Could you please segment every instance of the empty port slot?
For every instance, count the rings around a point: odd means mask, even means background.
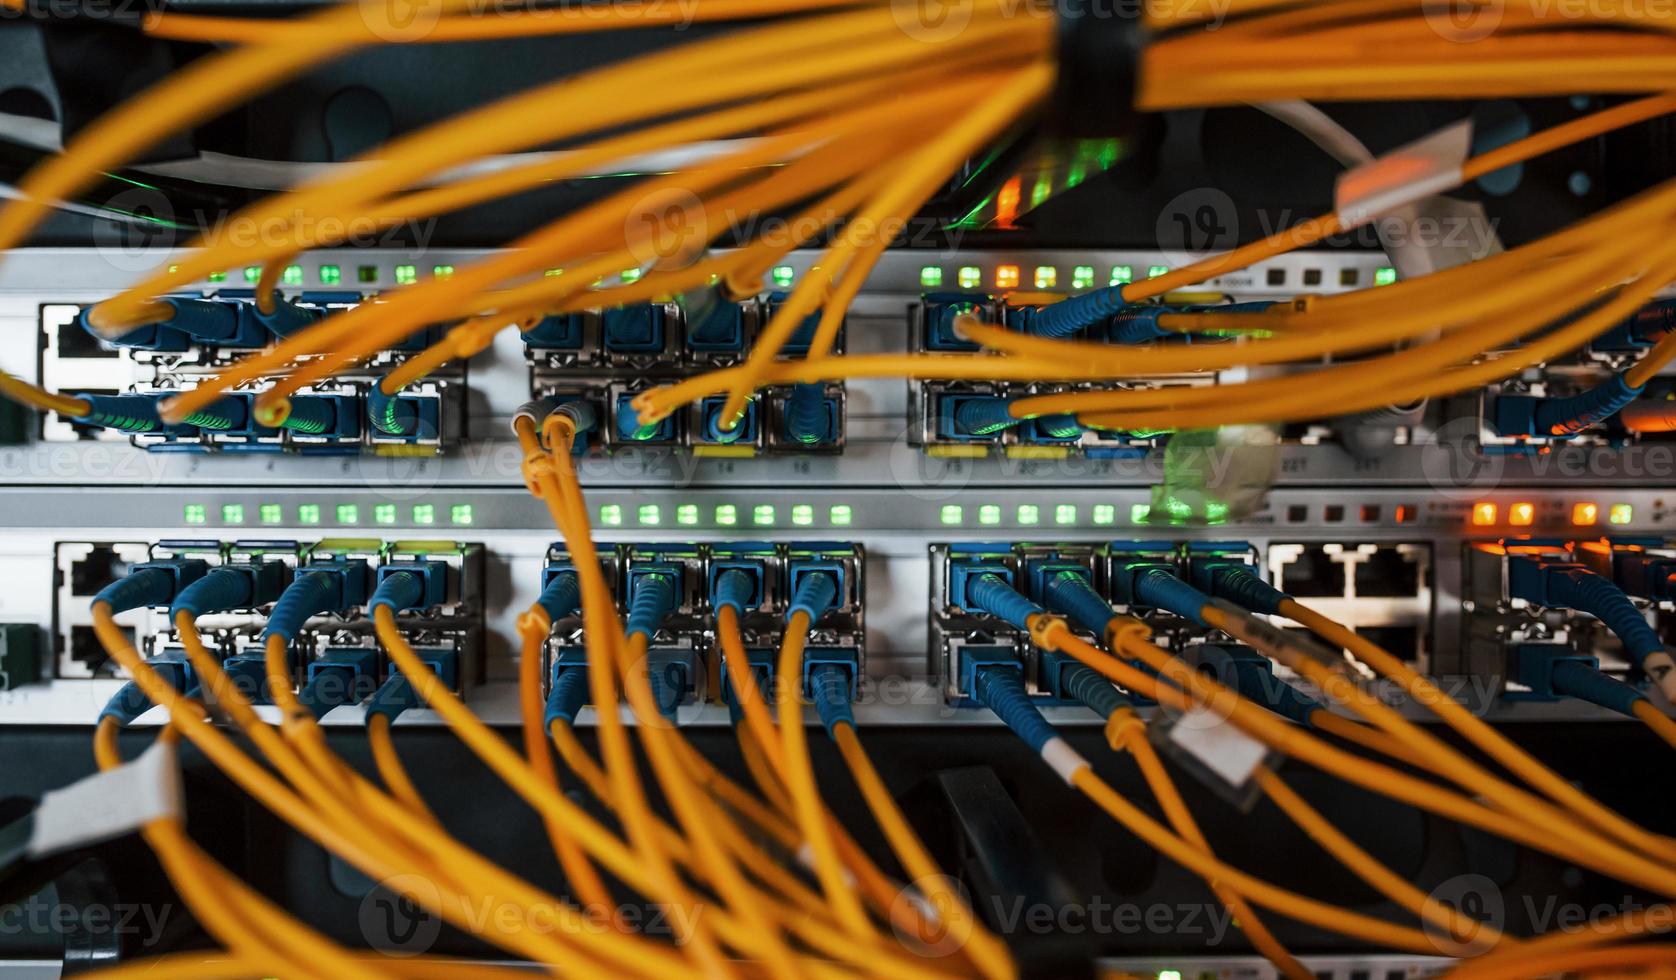
[[[109,657],[91,626],[77,625],[70,628],[67,653],[71,661],[84,665],[90,674],[106,673],[104,669],[109,662]],[[131,628],[124,627],[123,632],[131,645],[135,634]]]
[[[75,320],[57,326],[56,344],[58,356],[64,358],[120,358],[120,352],[113,348],[106,347],[79,325]]]
[[[127,571],[128,563],[121,559],[112,548],[94,545],[83,558],[71,562],[69,569],[69,584],[71,594],[75,596],[93,596]]]
[[[1404,661],[1410,662],[1417,661],[1421,652],[1420,645],[1421,637],[1419,627],[1412,625],[1394,626],[1357,626],[1354,630],[1357,634],[1379,646]]]
[[[1355,564],[1354,578],[1356,596],[1361,597],[1411,597],[1419,594],[1421,586],[1419,566],[1410,555],[1392,548],[1382,548]]]
[[[1297,597],[1337,597],[1345,594],[1346,578],[1345,566],[1320,547],[1305,547],[1293,561],[1283,566],[1280,586],[1287,592]]]

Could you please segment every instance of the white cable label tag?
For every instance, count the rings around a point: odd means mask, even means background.
[[[1073,777],[1078,770],[1088,767],[1088,762],[1061,738],[1055,737],[1044,744],[1040,752],[1042,759],[1069,785],[1073,785]]]
[[[1247,735],[1219,713],[1198,706],[1185,711],[1169,728],[1168,738],[1171,743],[1190,754],[1216,776],[1231,786],[1237,787],[1245,785],[1259,765],[1265,761],[1269,751],[1264,744]]]
[[[182,810],[182,795],[178,762],[173,741],[160,738],[146,751],[125,765],[90,776],[64,788],[46,793],[36,809],[28,853],[32,859],[122,836],[156,819],[179,816]]]
[[[1230,635],[1295,671],[1300,660],[1306,657],[1342,673],[1345,669],[1345,661],[1339,654],[1313,639],[1276,626],[1221,598],[1213,598],[1210,603],[1228,616],[1221,628]]]
[[[1354,228],[1397,209],[1459,186],[1462,182],[1462,166],[1471,149],[1472,127],[1470,120],[1464,120],[1340,174],[1335,186],[1335,210],[1342,228]]]

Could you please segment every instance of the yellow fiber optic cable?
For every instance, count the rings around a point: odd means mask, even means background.
[[[832,837],[829,832],[807,749],[801,685],[791,679],[802,678],[803,652],[811,622],[807,612],[799,609],[787,619],[778,659],[777,674],[782,679],[777,692],[782,771],[798,825],[812,854],[815,872],[827,897],[847,931],[859,938],[871,933],[872,927],[843,872]]]
[[[1332,856],[1377,891],[1423,920],[1453,936],[1471,935],[1486,950],[1505,944],[1516,947],[1520,941],[1504,935],[1494,924],[1467,917],[1458,910],[1445,905],[1432,895],[1425,893],[1362,849],[1311,806],[1274,772],[1265,766],[1257,768],[1254,777],[1264,792],[1295,823]]]
[[[1144,779],[1178,836],[1206,856],[1215,857],[1213,851],[1159,757],[1144,735],[1144,729],[1130,727],[1123,744],[1141,771]],[[1216,897],[1229,911],[1238,928],[1245,934],[1257,951],[1273,964],[1282,976],[1295,980],[1312,980],[1314,974],[1300,962],[1278,941],[1237,892],[1223,886],[1216,878],[1206,877],[1206,883]]]
[[[1492,810],[1455,793],[1371,761],[1346,754],[1167,657],[1149,643],[1119,635],[1123,655],[1139,658],[1195,692],[1192,696],[1145,673],[1081,640],[1064,628],[1048,626],[1039,637],[1045,647],[1070,656],[1123,687],[1185,711],[1199,699],[1214,704],[1227,720],[1278,750],[1370,790],[1537,849],[1558,854],[1611,875],[1658,890],[1670,876],[1666,870],[1603,840],[1590,840],[1591,848],[1573,848],[1571,836],[1559,837],[1528,824],[1520,815]]]
[[[361,44],[427,44],[580,33],[662,26],[682,28],[694,22],[755,18],[766,15],[808,12],[863,3],[867,0],[704,0],[700,3],[667,6],[639,4],[622,7],[603,5],[582,9],[567,7],[535,7],[489,16],[465,12],[439,17],[434,24],[401,32],[374,31],[371,25],[360,23]],[[148,36],[177,41],[232,44],[255,44],[282,41],[297,43],[332,38],[339,29],[323,27],[303,20],[196,15],[156,9],[145,14],[140,27]]]
[[[1598,826],[1615,826],[1628,823],[1542,764],[1437,687],[1431,681],[1376,644],[1294,599],[1282,599],[1278,613],[1310,630],[1327,641],[1345,650],[1378,673],[1396,682],[1416,703],[1425,706],[1475,747],[1551,799]]]

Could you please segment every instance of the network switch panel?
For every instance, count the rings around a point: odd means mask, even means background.
[[[762,324],[785,298],[783,291],[735,302],[720,296],[712,288],[690,303],[653,303],[546,317],[521,334],[530,368],[532,397],[562,402],[579,401],[588,404],[603,422],[576,442],[576,452],[630,448],[657,451],[689,451],[696,457],[734,459],[790,453],[838,454],[844,450],[847,390],[843,384],[809,383],[775,387],[752,397],[739,419],[723,418],[724,399],[714,396],[701,399],[671,417],[643,424],[633,400],[648,389],[741,361]],[[795,331],[784,352],[791,356],[807,350],[819,318],[811,317]],[[832,350],[842,354],[845,334],[841,326]]]
[[[131,397],[151,403],[125,424],[53,416],[42,419],[41,437],[46,441],[125,440],[152,452],[177,452],[432,455],[459,444],[465,433],[467,394],[465,365],[450,365],[391,394],[379,391],[384,377],[439,336],[440,327],[430,327],[329,381],[305,386],[292,397],[289,418],[268,424],[257,413],[256,398],[271,387],[272,379],[236,389],[199,416],[178,424],[151,424],[157,403],[326,315],[376,301],[375,294],[352,291],[317,291],[277,297],[278,319],[259,314],[252,290],[230,290],[211,284],[203,293],[172,299],[175,319],[203,319],[219,332],[207,338],[162,324],[143,327],[111,341],[88,323],[85,306],[44,302],[40,307],[40,379],[55,389],[82,395]]]

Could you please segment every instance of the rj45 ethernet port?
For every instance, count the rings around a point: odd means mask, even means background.
[[[1423,588],[1425,571],[1422,554],[1418,550],[1402,547],[1363,548],[1364,555],[1355,563],[1353,577],[1355,595],[1362,598],[1404,598],[1418,596]]]
[[[1339,558],[1343,546],[1336,544],[1278,544],[1271,547],[1269,553],[1269,566],[1274,585],[1297,598],[1341,597],[1346,594],[1347,568]]]

